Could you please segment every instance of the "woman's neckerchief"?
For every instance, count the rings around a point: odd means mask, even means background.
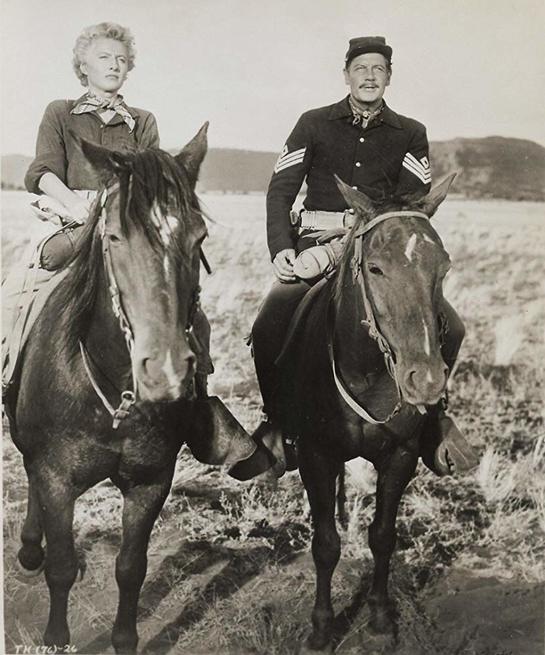
[[[117,113],[129,127],[129,131],[132,132],[135,126],[135,120],[128,110],[124,102],[122,94],[110,99],[101,98],[91,93],[87,93],[74,107],[71,111],[72,114],[80,114],[97,111],[97,112],[107,110]]]
[[[362,129],[364,129],[382,112],[384,107],[384,103],[381,103],[380,107],[374,111],[364,110],[357,107],[353,100],[351,96],[349,96],[349,103],[350,107],[353,116],[352,125],[361,125]]]

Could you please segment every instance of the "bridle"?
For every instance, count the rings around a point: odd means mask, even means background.
[[[399,412],[402,406],[402,394],[396,372],[395,359],[392,349],[387,340],[380,332],[366,288],[365,277],[363,273],[363,241],[365,236],[378,225],[392,218],[419,218],[429,221],[429,217],[424,212],[405,210],[386,212],[377,216],[357,229],[354,236],[354,252],[350,262],[353,284],[359,287],[362,297],[366,318],[360,322],[367,327],[369,335],[376,343],[383,356],[386,369],[394,381],[398,399],[395,406],[386,418],[378,419],[372,416],[352,394],[346,387],[338,374],[335,360],[333,331],[330,327],[328,338],[328,351],[334,379],[338,392],[350,408],[361,418],[367,422],[375,425],[387,423]],[[421,413],[425,413],[425,407],[416,406]]]
[[[132,389],[126,389],[121,392],[121,400],[116,410],[105,396],[92,372],[87,351],[81,340],[79,342],[80,352],[82,357],[85,370],[94,390],[113,419],[112,429],[117,429],[121,421],[128,416],[131,408],[136,403],[138,384],[135,369],[132,364],[134,348],[134,337],[132,328],[122,304],[121,293],[116,279],[106,235],[107,214],[106,205],[109,197],[119,189],[121,183],[117,182],[105,188],[100,197],[100,205],[99,232],[101,241],[103,260],[111,303],[113,312],[118,321],[120,329],[124,337],[131,360],[132,382]],[[192,294],[192,300],[185,329],[186,337],[190,337],[193,332],[193,324],[199,305],[199,288]]]

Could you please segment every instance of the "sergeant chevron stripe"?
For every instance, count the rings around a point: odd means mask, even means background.
[[[430,165],[428,160],[425,156],[418,160],[410,153],[406,153],[402,165],[417,177],[425,184],[431,183]]]
[[[303,162],[306,150],[306,147],[296,150],[290,153],[285,145],[278,159],[274,168],[274,172],[277,173],[285,169],[295,165]]]

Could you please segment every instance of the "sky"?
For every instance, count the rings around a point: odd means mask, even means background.
[[[106,20],[118,22],[133,30],[137,51],[136,65],[122,91],[128,104],[152,111],[157,117],[163,148],[175,148],[187,142],[205,120],[210,120],[209,145],[278,152],[302,111],[336,102],[348,92],[341,72],[349,37],[382,34],[393,48],[393,76],[385,98],[394,111],[416,118],[427,126],[430,141],[496,135],[529,139],[545,145],[543,101],[545,94],[545,40],[542,33],[545,16],[544,0],[273,0],[102,0],[3,0],[1,35],[1,152],[33,154],[37,130],[46,105],[55,98],[77,98],[84,92],[71,68],[73,43],[83,27]]]

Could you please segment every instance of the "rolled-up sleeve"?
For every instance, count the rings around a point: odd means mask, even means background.
[[[62,129],[62,124],[59,118],[59,101],[54,101],[47,106],[39,128],[36,147],[36,157],[30,165],[25,177],[25,186],[29,192],[38,194],[42,193],[38,186],[41,178],[46,172],[52,172],[62,181],[66,184],[66,177],[67,161],[65,145]]]
[[[140,149],[153,148],[160,148],[160,141],[156,119],[152,113],[147,113],[147,114],[142,124],[142,130],[138,140],[138,145]]]

